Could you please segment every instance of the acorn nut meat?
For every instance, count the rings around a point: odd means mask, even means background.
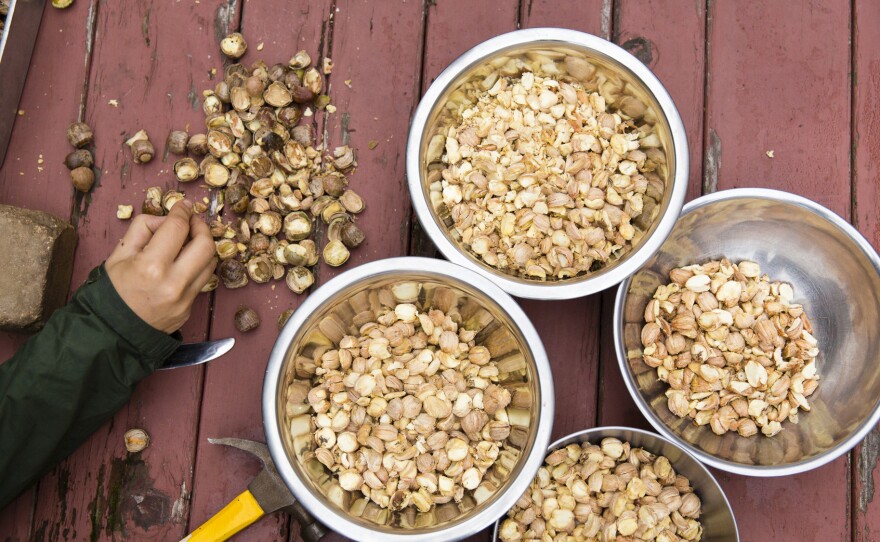
[[[126,450],[131,453],[137,453],[147,448],[150,442],[150,438],[147,432],[142,429],[135,428],[127,431],[124,435],[124,439]]]
[[[118,219],[123,220],[127,220],[131,218],[133,211],[133,205],[128,205],[121,204],[117,206],[117,213],[116,215]]]

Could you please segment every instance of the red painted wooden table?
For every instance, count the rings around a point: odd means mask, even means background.
[[[349,139],[360,154],[352,185],[368,199],[361,224],[369,238],[347,266],[390,256],[434,253],[412,216],[404,178],[404,155],[409,116],[433,78],[455,57],[479,41],[520,27],[563,26],[607,37],[636,53],[666,84],[684,119],[691,151],[690,196],[744,185],[784,189],[812,198],[851,221],[876,247],[880,242],[878,165],[880,154],[880,4],[871,0],[780,2],[716,0],[410,0],[406,1],[324,0],[78,0],[64,12],[47,6],[6,162],[0,171],[0,202],[39,209],[70,218],[80,232],[73,285],[105,258],[128,224],[114,218],[117,203],[139,204],[148,185],[172,186],[171,161],[160,156],[147,166],[132,166],[123,141],[142,127],[160,144],[169,130],[201,126],[200,91],[213,86],[212,68],[221,67],[217,42],[229,30],[240,29],[252,46],[244,60],[286,61],[299,48],[335,60],[329,92],[339,111],[320,120],[332,147]],[[207,437],[228,436],[262,439],[260,397],[264,368],[276,334],[275,317],[301,300],[284,287],[254,286],[201,297],[184,332],[188,340],[233,336],[232,315],[245,302],[263,314],[264,326],[240,338],[233,352],[206,365],[156,374],[140,384],[131,402],[73,455],[0,513],[0,540],[177,540],[236,496],[258,470],[257,462],[207,442]],[[743,540],[880,540],[880,504],[872,504],[880,437],[875,430],[854,452],[810,473],[778,479],[756,479],[715,472],[732,502]],[[553,366],[558,402],[553,438],[587,427],[614,424],[648,427],[623,387],[610,342],[611,291],[599,296],[560,303],[522,302],[543,337]],[[81,116],[97,133],[98,185],[86,198],[73,195],[62,160],[67,151],[65,127]],[[269,516],[238,536],[238,540],[297,540],[297,530],[286,515]],[[121,435],[134,426],[147,428],[153,444],[135,460],[127,456]],[[9,356],[24,339],[0,334],[0,360]],[[316,275],[319,284],[338,272],[323,266]]]

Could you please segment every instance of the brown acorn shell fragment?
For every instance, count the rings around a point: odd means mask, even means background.
[[[308,268],[301,266],[298,266],[289,268],[286,278],[286,284],[290,290],[298,294],[302,293],[314,284],[314,276]]]
[[[162,205],[162,200],[164,193],[161,187],[151,187],[146,190],[145,197],[142,207],[142,213],[148,215],[161,216],[165,214],[164,208]]]
[[[180,182],[189,182],[194,180],[198,177],[200,173],[198,165],[192,158],[186,157],[175,162],[173,167],[175,175]]]
[[[340,202],[347,211],[353,214],[358,214],[364,211],[365,205],[364,200],[356,193],[350,189],[341,194]]]
[[[323,258],[326,263],[331,266],[336,267],[343,265],[348,260],[350,253],[347,247],[339,240],[331,240],[325,247],[323,251]]]
[[[206,155],[208,152],[207,135],[199,133],[191,136],[186,144],[186,150],[193,154],[201,156]]]
[[[183,131],[171,131],[166,141],[166,148],[171,154],[182,155],[186,154],[189,137],[187,133]]]

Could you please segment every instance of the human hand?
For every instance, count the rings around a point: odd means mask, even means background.
[[[122,299],[140,318],[153,327],[167,333],[177,331],[188,320],[193,301],[210,278],[216,266],[215,247],[209,228],[201,218],[192,214],[192,204],[184,200],[174,206],[167,216],[140,215],[134,218],[128,230],[105,262],[105,268],[112,284]]]

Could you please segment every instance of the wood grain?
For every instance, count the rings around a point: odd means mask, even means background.
[[[191,100],[196,90],[207,86],[211,68],[216,65],[216,42],[213,33],[219,6],[210,4],[154,2],[100,4],[97,20],[97,36],[85,115],[96,134],[96,166],[102,171],[96,186],[74,213],[80,238],[72,283],[80,284],[91,268],[101,263],[129,225],[115,218],[117,204],[127,203],[139,208],[146,188],[154,184],[169,188],[177,185],[170,168],[173,157],[164,160],[161,154],[167,132],[190,125],[197,130],[203,119],[200,107]],[[130,403],[42,482],[34,523],[36,532],[52,540],[113,540],[135,538],[142,540],[164,540],[182,537],[186,528],[202,383],[201,367],[157,373],[144,381],[137,389]],[[146,129],[157,150],[157,157],[147,165],[133,165],[124,140],[139,129]],[[186,340],[204,340],[207,331],[208,297],[204,295],[193,308],[193,317],[183,330]],[[122,435],[130,427],[143,427],[152,437],[152,445],[139,455],[126,455]],[[190,198],[206,192],[196,186],[184,187]]]
[[[194,530],[244,490],[261,468],[259,461],[242,451],[208,443],[206,439],[217,437],[240,437],[265,442],[261,405],[263,379],[270,352],[278,335],[277,318],[285,309],[298,306],[302,298],[290,291],[282,281],[269,284],[251,284],[244,288],[231,290],[220,287],[215,293],[211,330],[211,338],[236,337],[237,344],[231,352],[207,366],[200,417],[189,530]],[[319,65],[331,38],[332,1],[297,0],[283,3],[255,2],[245,3],[241,17],[241,31],[250,46],[242,60],[247,66],[261,58],[269,65],[288,61],[299,49],[305,49]],[[289,520],[285,514],[273,514],[255,523],[238,537],[243,540],[288,540]],[[244,335],[234,328],[234,313],[243,306],[252,307],[260,316],[263,323],[256,329]],[[263,42],[263,51],[256,50]]]
[[[736,3],[718,2],[710,4],[706,158],[715,164],[704,173],[708,190],[755,186],[788,190],[817,201],[847,219],[850,215],[850,94],[849,57],[850,13],[848,7],[833,1],[814,1],[788,5],[749,1]],[[848,469],[847,456],[824,467],[801,475],[764,480],[737,476],[724,476],[720,479],[738,518],[774,517],[773,522],[738,521],[742,539],[841,540],[850,537]],[[821,507],[796,507],[797,502],[822,502]],[[773,159],[765,153],[773,149]]]
[[[597,420],[600,359],[600,325],[603,299],[598,295],[561,302],[521,300],[521,304],[538,331],[549,357],[553,374],[556,399],[556,410],[552,440],[595,425]],[[586,32],[609,39],[611,33],[611,2],[606,0],[552,2],[545,0],[533,0],[521,3],[520,26],[524,28],[557,26]]]
[[[613,33],[615,42],[636,56],[652,70],[669,92],[684,123],[690,155],[687,201],[701,195],[702,181],[703,116],[705,57],[705,1],[687,3],[671,0],[654,0],[647,2],[621,0],[616,2]],[[617,288],[603,293],[602,343],[602,368],[600,418],[600,425],[624,425],[651,429],[631,398],[621,376],[613,341],[613,307]]]
[[[419,100],[423,34],[423,6],[417,2],[390,2],[380,3],[357,0],[341,4],[335,16],[332,46],[334,68],[330,78],[330,96],[338,111],[327,116],[328,149],[347,143],[356,151],[358,166],[350,177],[350,188],[364,197],[367,204],[366,211],[356,217],[358,225],[368,234],[364,243],[353,251],[349,260],[342,268],[332,268],[322,262],[320,277],[322,282],[361,263],[407,254],[410,224],[410,202],[405,173],[405,157],[410,118]]]
[[[853,165],[853,212],[852,221],[875,248],[880,250],[880,211],[877,204],[880,200],[880,184],[877,179],[880,172],[880,36],[874,30],[880,22],[880,3],[860,0],[854,2],[853,57],[853,129],[852,133]],[[875,427],[854,451],[852,463],[853,500],[851,505],[853,513],[853,541],[866,542],[880,540],[880,504],[874,500],[880,477],[877,468],[878,457],[880,453],[880,431]]]
[[[17,108],[24,114],[17,117],[4,164],[0,168],[0,202],[44,211],[69,220],[73,191],[63,159],[72,149],[66,141],[66,129],[69,123],[76,120],[83,100],[83,83],[87,77],[87,46],[90,42],[89,23],[94,3],[82,1],[63,13],[46,5],[21,100]],[[10,542],[31,539],[36,486],[27,490],[14,502],[0,511],[0,537]],[[4,332],[0,336],[0,363],[10,358],[28,337]]]

